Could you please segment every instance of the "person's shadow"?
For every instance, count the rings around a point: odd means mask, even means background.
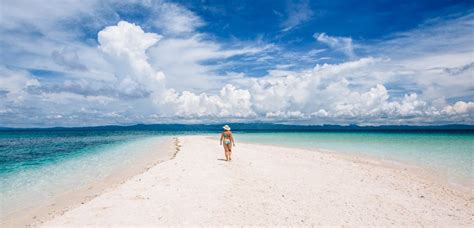
[[[216,159],[222,161],[227,161],[225,159],[219,158],[220,159]]]

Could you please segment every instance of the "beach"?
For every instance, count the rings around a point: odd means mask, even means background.
[[[180,136],[175,142],[176,155],[170,160],[157,164],[144,172],[129,179],[122,184],[109,188],[96,197],[55,215],[51,220],[39,221],[31,225],[47,227],[116,226],[196,225],[212,226],[229,225],[301,225],[383,225],[473,226],[473,198],[472,191],[468,191],[448,185],[408,168],[387,165],[382,162],[365,158],[351,158],[344,155],[292,148],[250,143],[238,143],[234,149],[233,161],[224,162],[222,149],[215,137],[205,136]]]
[[[2,189],[0,197],[0,227],[22,227],[26,225],[35,225],[51,219],[96,197],[108,190],[113,189],[135,176],[142,173],[160,163],[168,160],[176,154],[174,139],[170,137],[156,137],[152,136],[141,139],[124,140],[123,136],[118,138],[126,142],[84,150],[84,152],[64,160],[30,169],[24,169],[18,174],[2,176],[0,185]],[[88,140],[81,137],[76,144],[80,144]],[[40,144],[35,146],[42,150],[47,150]],[[109,140],[114,136],[106,136]],[[14,188],[7,185],[11,184]]]
[[[58,1],[6,0],[1,2],[0,23],[0,210],[0,228],[33,227],[265,227],[474,227],[474,41],[474,0],[396,1],[351,1],[286,0],[234,1],[182,0]],[[235,142],[233,156],[229,161],[229,146]]]

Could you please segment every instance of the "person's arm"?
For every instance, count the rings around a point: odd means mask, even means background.
[[[222,145],[223,139],[223,133],[221,133],[220,141],[220,145]]]
[[[230,137],[230,139],[233,145],[234,146],[235,146],[234,137],[233,139],[233,135],[231,132]]]

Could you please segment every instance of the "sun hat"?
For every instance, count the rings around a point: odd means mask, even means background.
[[[231,129],[228,125],[224,125],[226,126],[223,126],[223,129],[227,130],[231,130]]]

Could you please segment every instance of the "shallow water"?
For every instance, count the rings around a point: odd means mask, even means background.
[[[311,149],[323,149],[352,154],[366,155],[390,161],[397,162],[429,168],[444,176],[451,182],[456,182],[469,180],[473,180],[474,174],[473,170],[474,148],[474,134],[462,133],[397,133],[375,132],[313,132],[309,133],[246,133],[234,134],[237,141],[272,144],[275,145],[290,146]]]
[[[220,132],[186,131],[171,131],[165,132],[145,130],[52,130],[42,130],[0,131],[0,167],[1,215],[3,216],[30,206],[35,206],[65,192],[87,186],[94,182],[100,181],[113,174],[142,163],[163,150],[163,142],[173,135],[186,134],[205,134],[218,137]],[[401,133],[371,132],[311,132],[283,133],[279,132],[251,133],[235,131],[234,136],[237,142],[253,142],[313,149],[318,148],[352,154],[367,155],[387,160],[425,167],[432,169],[449,179],[448,181],[473,180],[473,163],[474,133],[433,133],[409,132]]]
[[[28,207],[40,205],[51,200],[55,196],[86,186],[94,182],[103,180],[109,176],[153,157],[157,157],[165,142],[169,138],[168,134],[136,132],[54,132],[43,131],[41,132],[26,132],[14,133],[0,132],[0,183],[2,216]]]

